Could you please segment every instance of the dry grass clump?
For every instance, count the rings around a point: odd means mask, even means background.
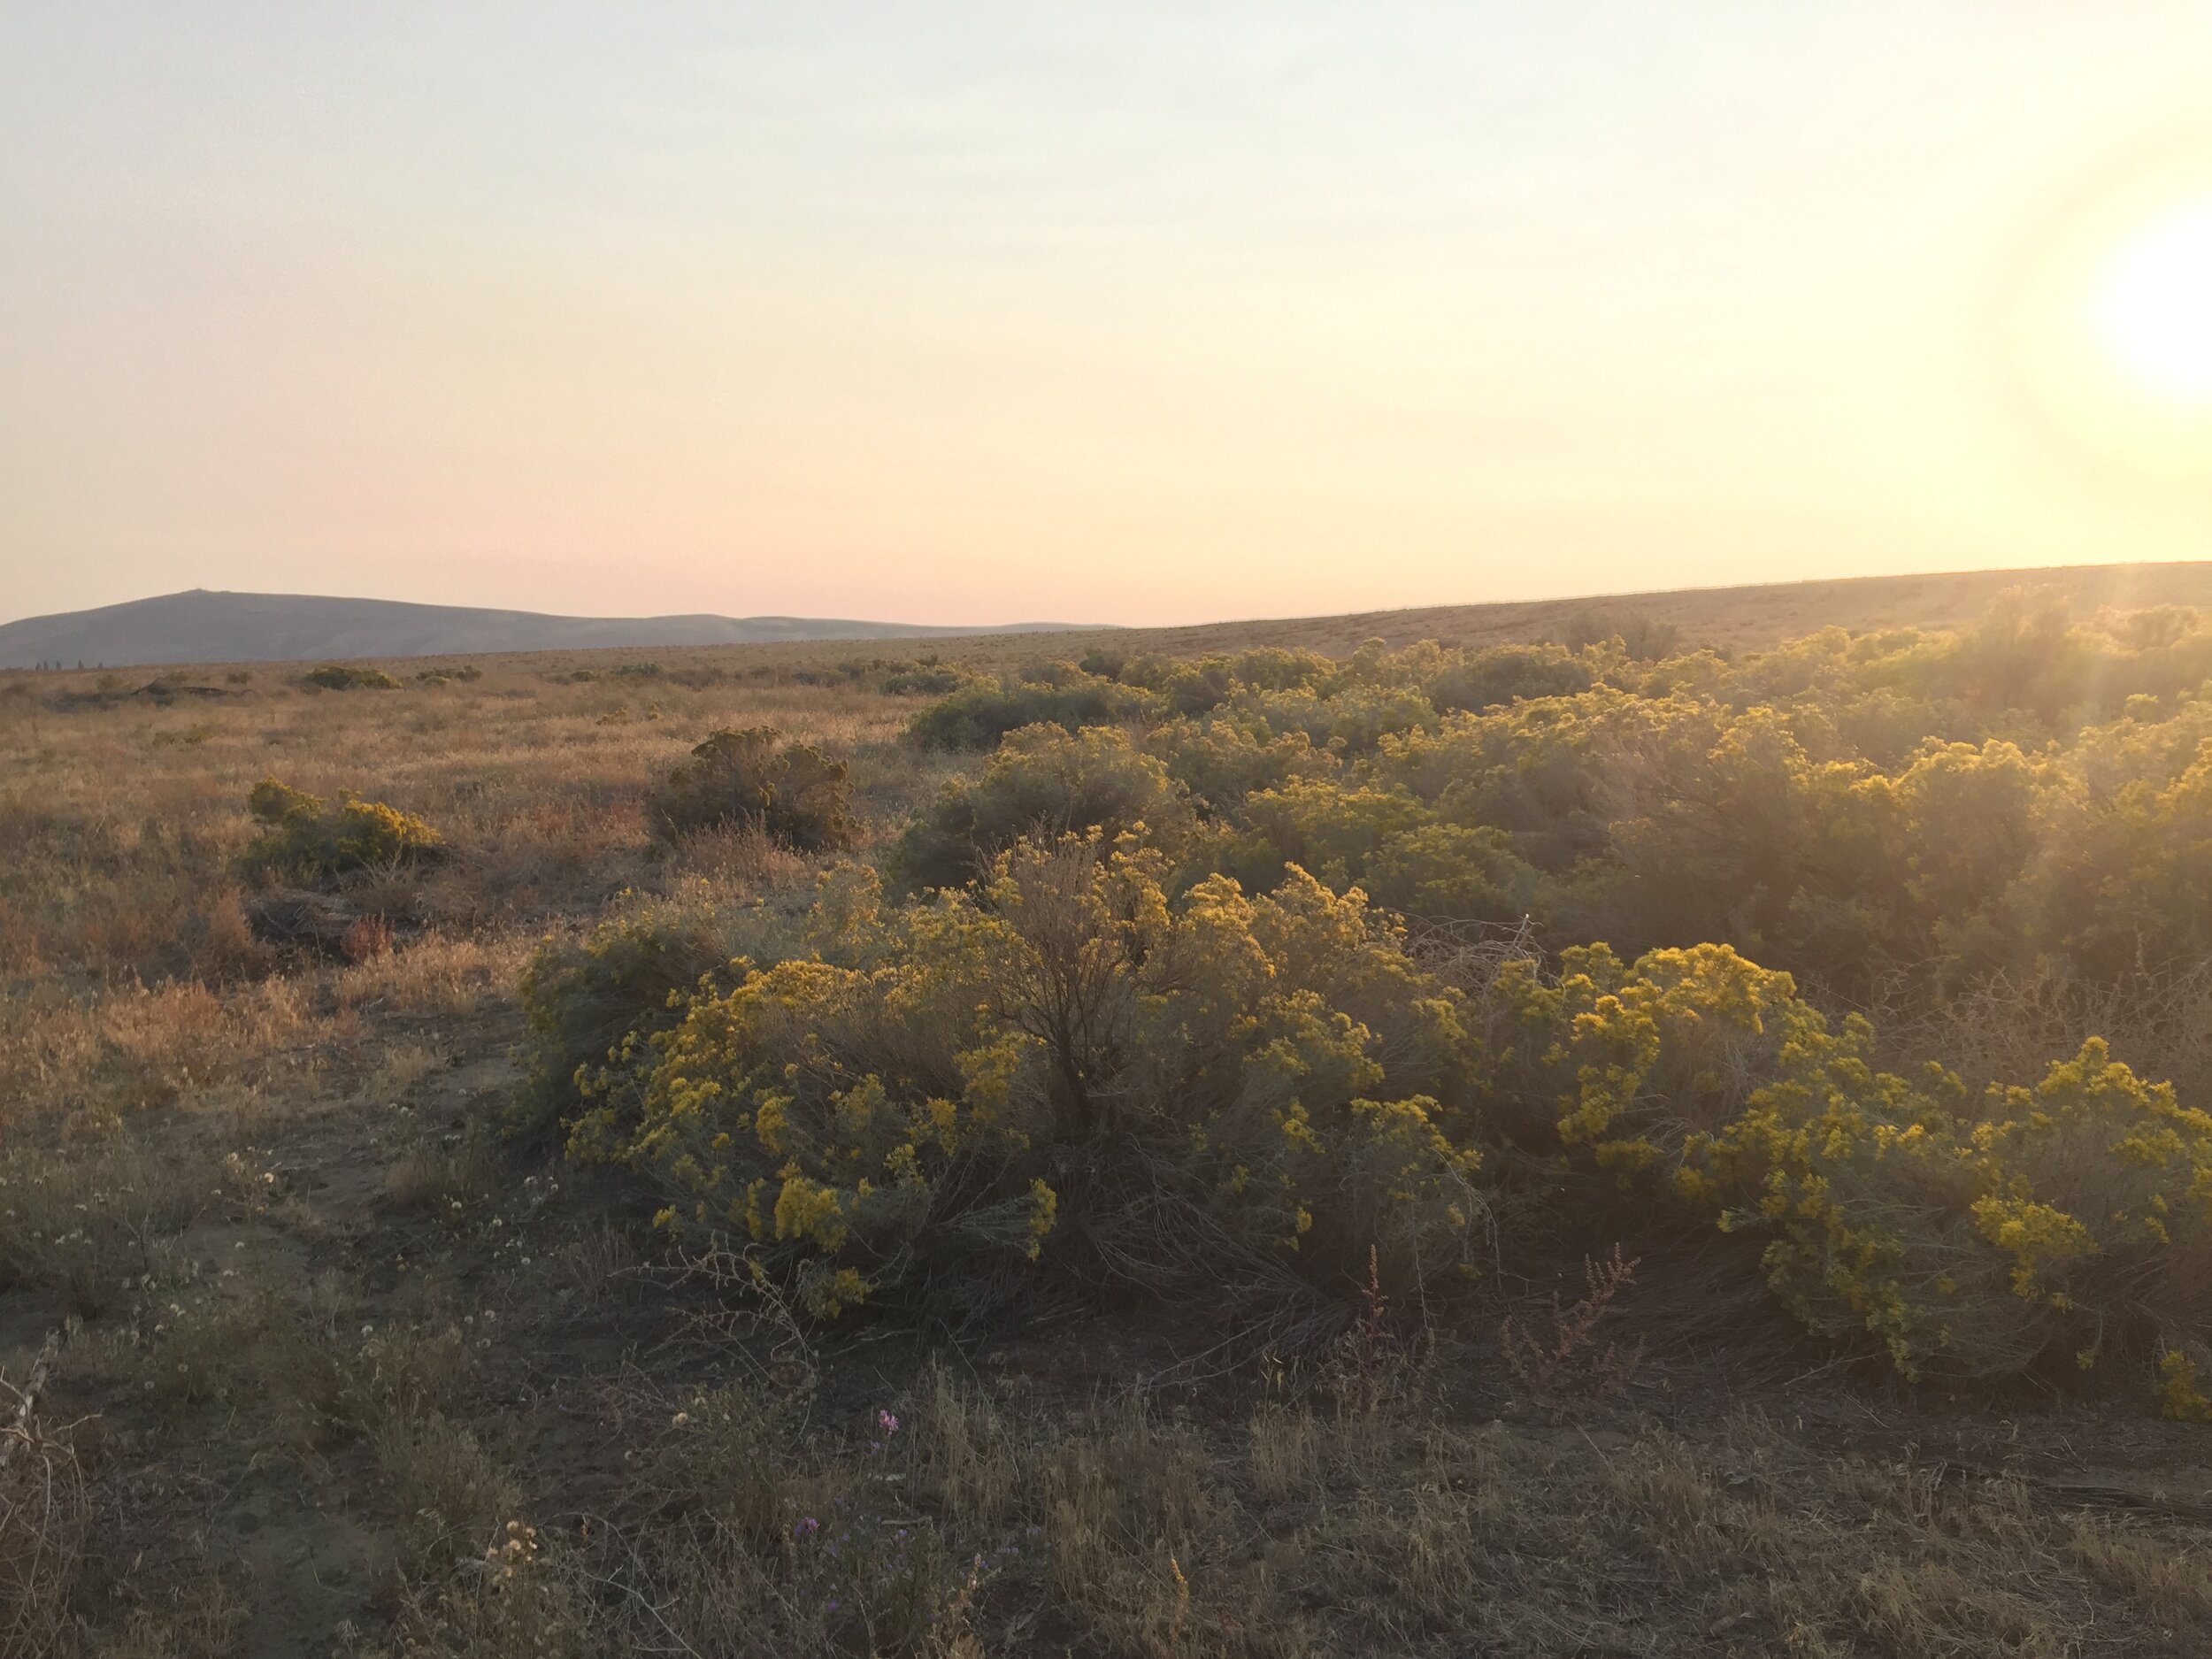
[[[339,971],[330,988],[337,1007],[357,1011],[369,1009],[404,1016],[462,1016],[512,996],[514,982],[530,952],[527,941],[511,936],[487,939],[433,933],[413,941],[404,948],[380,953]]]
[[[396,1446],[420,1425],[448,1413],[466,1390],[488,1339],[475,1335],[478,1322],[365,1318],[357,1286],[331,1273],[301,1286],[286,1284],[265,1266],[251,1265],[237,1273],[173,1291],[169,1300],[154,1302],[110,1363],[150,1386],[146,1391],[180,1423],[206,1422],[206,1413],[250,1412],[259,1445],[298,1454],[324,1450],[357,1437],[395,1437]]]
[[[411,1091],[452,1064],[453,1056],[437,1044],[416,1040],[400,1040],[384,1047],[361,1090],[371,1098],[389,1102],[398,1102]]]
[[[560,1288],[589,1302],[618,1294],[624,1285],[634,1282],[646,1258],[626,1233],[603,1222],[558,1247],[550,1256],[551,1267],[562,1282]]]
[[[95,1318],[143,1290],[146,1281],[169,1276],[168,1242],[219,1192],[220,1167],[205,1150],[184,1147],[155,1148],[119,1123],[85,1126],[81,1141],[58,1146],[19,1142],[0,1150],[0,1286],[58,1297],[68,1312]]]
[[[412,1590],[404,1602],[401,1624],[401,1652],[411,1659],[593,1659],[608,1653],[608,1620],[591,1597],[591,1586],[565,1553],[541,1541],[537,1529],[518,1519],[496,1529],[480,1557],[465,1562],[450,1576]],[[391,1650],[365,1644],[355,1651],[359,1659]]]
[[[5,846],[10,879],[0,887],[0,979],[81,973],[99,980],[156,976],[204,960],[227,974],[252,948],[232,927],[234,884],[225,877],[222,841],[188,815],[148,814],[149,802],[107,798],[98,768],[127,766],[127,758],[95,744],[89,752],[51,750],[7,757],[24,793],[0,795],[0,846]],[[64,765],[70,763],[103,793],[89,801]]]
[[[299,981],[273,978],[219,992],[196,981],[173,981],[76,995],[35,995],[0,1005],[0,1113],[86,1108],[125,1111],[168,1103],[215,1084],[250,1074],[269,1057],[311,1037],[319,1025]]]
[[[520,1495],[511,1473],[493,1457],[468,1427],[435,1412],[421,1417],[401,1417],[375,1432],[373,1445],[379,1466],[389,1484],[400,1517],[401,1571],[411,1580],[445,1577],[456,1564],[502,1545],[502,1523],[520,1511]]]
[[[674,843],[668,860],[671,872],[680,877],[695,879],[720,895],[742,896],[803,881],[812,868],[808,860],[756,826],[724,826],[703,829]]]
[[[387,1171],[383,1187],[391,1202],[403,1209],[426,1210],[439,1214],[472,1210],[491,1200],[497,1189],[488,1126],[480,1122],[445,1141],[426,1140],[408,1148]]]
[[[2126,1528],[2109,1517],[2083,1517],[2073,1527],[2070,1544],[2073,1558],[2091,1581],[2101,1585],[2146,1609],[2162,1624],[2177,1629],[2212,1623],[2212,1559],[2201,1542],[2180,1547],[2136,1528]]]
[[[1047,1447],[1040,1458],[1041,1536],[1053,1591],[1118,1649],[1173,1651],[1197,1641],[1212,1609],[1194,1605],[1193,1574],[1207,1575],[1202,1560],[1230,1522],[1204,1445],[1191,1425],[1159,1422],[1151,1402],[1133,1394],[1094,1420],[1089,1430]]]
[[[81,1573],[91,1517],[89,1500],[74,1451],[40,1413],[38,1397],[59,1346],[58,1334],[51,1336],[20,1386],[0,1378],[0,1653],[26,1655],[58,1654],[73,1633],[73,1597]]]
[[[230,1659],[238,1650],[241,1635],[250,1622],[252,1609],[236,1592],[211,1573],[204,1573],[164,1587],[158,1608],[135,1608],[119,1628],[98,1630],[97,1659]]]
[[[1254,1494],[1263,1504],[1307,1497],[1315,1491],[1321,1473],[1321,1432],[1311,1410],[1270,1400],[1257,1409],[1248,1425],[1249,1476]]]

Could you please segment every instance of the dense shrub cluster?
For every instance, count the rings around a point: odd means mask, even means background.
[[[1142,716],[1156,705],[1141,691],[1064,664],[1051,664],[1013,675],[973,677],[919,714],[911,724],[910,736],[925,747],[949,749],[987,749],[1010,731],[1044,722],[1073,728]]]
[[[588,1085],[600,1102],[574,1128],[574,1149],[623,1158],[653,1173],[671,1192],[670,1225],[749,1237],[792,1266],[809,1304],[822,1313],[887,1294],[925,1295],[963,1313],[990,1305],[1045,1255],[1107,1278],[1186,1288],[1293,1274],[1351,1282],[1376,1246],[1394,1281],[1447,1281],[1470,1266],[1484,1208],[1468,1124],[1471,1069],[1455,994],[1415,969],[1390,924],[1308,879],[1255,899],[1219,878],[1169,903],[1158,855],[1071,836],[1002,853],[980,887],[894,909],[865,870],[839,872],[814,911],[807,955],[737,964],[734,987],[695,997],[680,1024],[657,1036],[642,1096]]]
[[[1115,727],[1090,727],[1072,735],[1055,724],[1031,726],[1010,735],[973,781],[954,785],[904,833],[892,856],[891,870],[908,888],[958,887],[987,874],[995,857],[1021,836],[1047,841],[1062,833],[1099,832],[1109,840],[1140,826],[1171,836],[1191,816],[1161,762],[1134,749],[1125,733]]]
[[[2016,604],[1961,634],[1828,633],[1742,658],[1620,639],[1471,651],[1366,647],[1345,662],[1279,650],[1186,661],[1111,656],[962,686],[913,723],[920,742],[994,749],[906,828],[886,867],[830,877],[802,941],[755,949],[708,987],[629,1026],[584,1071],[572,1148],[629,1162],[666,1188],[670,1225],[747,1235],[788,1268],[818,1311],[921,1293],[971,1311],[1043,1266],[1144,1284],[1348,1283],[1373,1248],[1394,1283],[1440,1290],[1473,1266],[1496,1178],[1633,1228],[1695,1216],[1760,1241],[1766,1282],[1810,1327],[1924,1376],[2110,1370],[2157,1378],[2170,1410],[2212,1414],[2204,1367],[2212,1307],[2212,1118],[2064,1022],[1975,1041],[2024,992],[2131,1025],[2138,1062],[2204,1015],[2204,1000],[2170,994],[2212,941],[2212,626],[2193,613],[2152,612],[2089,627]],[[1875,1024],[1857,1010],[1879,999],[1915,1018]],[[1479,948],[1486,927],[1514,930],[1514,949]]]
[[[1553,1109],[1559,1141],[1608,1170],[1658,1179],[1732,1231],[1763,1235],[1768,1279],[1793,1310],[1824,1333],[1872,1340],[1908,1375],[2008,1376],[2051,1362],[2088,1370],[2110,1350],[2126,1354],[2212,1329],[2212,1116],[2179,1106],[2170,1086],[2146,1084],[2094,1039],[2032,1087],[1993,1087],[1978,1100],[1939,1064],[1909,1079],[1876,1069],[1871,1025],[1855,1017],[1836,1025],[1798,995],[1789,976],[1757,967],[1725,946],[1707,945],[1624,963],[1603,947],[1569,951],[1555,979],[1514,961],[1499,974],[1490,1010],[1495,1106]]]
[[[690,757],[645,797],[646,817],[656,836],[667,841],[716,828],[750,829],[797,851],[847,849],[856,838],[847,764],[810,744],[787,741],[773,727],[719,730],[692,749]]]
[[[309,672],[302,677],[304,684],[323,689],[338,690],[360,689],[402,689],[403,682],[382,670],[344,664],[325,664]]]
[[[261,829],[242,856],[248,873],[308,885],[326,883],[353,874],[395,870],[436,862],[446,850],[440,833],[422,818],[346,791],[334,805],[268,777],[255,786],[249,796],[249,809]]]

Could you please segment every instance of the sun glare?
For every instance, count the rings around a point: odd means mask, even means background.
[[[2093,299],[2090,321],[2094,336],[2121,370],[2150,395],[2191,407],[2212,404],[2212,196],[2160,219],[2125,242],[2114,256]]]
[[[2103,195],[2056,235],[2030,268],[2013,317],[2017,362],[2047,418],[2084,448],[2131,474],[2198,487],[2212,475],[2212,157],[2198,152]]]

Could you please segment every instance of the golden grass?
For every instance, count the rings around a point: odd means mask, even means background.
[[[639,688],[609,682],[562,684],[542,669],[506,665],[474,681],[416,686],[395,693],[309,691],[272,670],[235,695],[167,709],[135,697],[57,713],[39,699],[0,695],[0,844],[8,847],[8,880],[0,886],[0,1100],[40,1107],[161,1103],[344,1033],[344,1014],[459,1017],[509,995],[521,960],[545,926],[586,918],[625,887],[657,891],[703,881],[718,896],[793,880],[808,867],[753,837],[705,837],[666,860],[651,856],[638,803],[646,787],[703,735],[721,725],[767,724],[867,757],[893,744],[915,704],[859,689],[741,681],[703,687],[650,681],[655,718],[607,721]],[[253,934],[234,862],[251,835],[245,795],[266,774],[327,797],[353,787],[431,821],[457,853],[442,869],[391,879],[356,895],[366,908],[400,918],[392,943],[349,964],[288,960]],[[888,757],[864,760],[862,790],[903,801],[943,773]],[[36,676],[44,698],[89,694],[94,676]]]

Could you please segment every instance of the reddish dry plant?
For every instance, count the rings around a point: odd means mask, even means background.
[[[347,928],[340,941],[341,950],[347,962],[357,964],[390,953],[395,942],[395,932],[389,921],[380,915],[369,914],[359,917]]]
[[[1601,1349],[1595,1343],[1595,1330],[1620,1294],[1632,1286],[1640,1258],[1624,1260],[1617,1243],[1609,1261],[1585,1259],[1587,1294],[1571,1307],[1562,1309],[1556,1292],[1553,1297],[1553,1333],[1548,1343],[1509,1317],[1502,1323],[1500,1337],[1507,1364],[1530,1400],[1555,1411],[1593,1406],[1622,1393],[1630,1383],[1642,1356],[1642,1343],[1625,1352],[1609,1341]]]
[[[1362,1288],[1360,1310],[1336,1343],[1322,1371],[1321,1384],[1344,1411],[1356,1415],[1371,1414],[1400,1388],[1407,1358],[1403,1344],[1388,1325],[1388,1300],[1380,1285],[1378,1252],[1371,1246],[1369,1282]]]

